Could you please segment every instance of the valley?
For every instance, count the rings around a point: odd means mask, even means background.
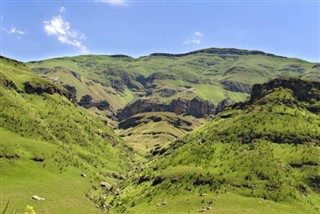
[[[0,79],[1,183],[1,213],[22,213],[27,206],[32,206],[36,213],[259,213],[320,213],[320,64],[250,50],[209,48],[182,54],[156,53],[136,58],[124,55],[86,55],[56,58],[24,63],[4,57],[0,57],[1,67]],[[32,200],[33,195],[44,197],[44,201]]]

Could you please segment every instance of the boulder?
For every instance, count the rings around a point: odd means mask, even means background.
[[[32,199],[40,201],[43,200],[45,200],[45,198],[43,198],[37,195],[34,195],[33,194]]]
[[[107,182],[101,182],[100,186],[105,188],[109,190],[111,190],[112,189],[112,185]]]
[[[155,178],[152,184],[152,186],[155,186],[162,183],[162,182],[167,178],[163,176],[161,177],[159,177],[159,176]]]

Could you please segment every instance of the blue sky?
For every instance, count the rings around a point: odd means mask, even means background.
[[[309,61],[320,62],[320,1],[274,1],[270,0],[250,1],[153,1],[128,1],[122,0],[106,1],[102,0],[62,1],[25,1],[1,0],[1,55],[24,61],[44,59],[54,57],[87,54],[124,54],[137,57],[156,52],[181,53],[204,48],[215,47],[228,47],[263,51],[285,56],[301,58]]]

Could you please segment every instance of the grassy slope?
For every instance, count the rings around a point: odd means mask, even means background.
[[[169,112],[154,112],[150,113],[141,113],[134,116],[128,119],[136,118],[136,122],[140,124],[126,129],[119,129],[115,131],[131,146],[137,151],[141,154],[145,155],[154,150],[157,146],[166,144],[172,141],[181,136],[182,136],[203,124],[206,120],[202,119],[198,119],[191,116],[179,116]],[[154,121],[149,118],[151,117],[155,117],[159,118],[159,121]],[[192,125],[183,124],[185,120]],[[174,123],[180,124],[182,125],[174,125]]]
[[[50,95],[45,93],[41,95],[24,93],[23,83],[27,81],[36,82],[43,85],[52,84],[32,72],[21,63],[1,58],[0,89],[0,119],[1,141],[0,149],[1,171],[1,213],[9,200],[8,213],[15,212],[21,213],[27,204],[32,205],[38,213],[93,213],[100,212],[95,207],[99,202],[104,193],[99,185],[101,181],[107,181],[111,183],[118,183],[116,179],[109,177],[112,173],[119,174],[125,174],[125,170],[132,161],[126,161],[132,158],[128,149],[123,143],[104,122],[94,117],[86,111],[77,107],[64,97],[57,94]],[[45,201],[33,201],[31,196],[36,194],[45,198]],[[45,159],[41,162],[33,161],[34,158]],[[88,175],[84,178],[79,175],[83,172]],[[10,81],[16,86],[7,86]],[[89,199],[96,202],[95,206]]]
[[[220,82],[228,81],[238,86],[242,90],[247,89],[255,83],[262,83],[280,76],[302,76],[307,79],[315,79],[320,77],[320,67],[308,62],[302,60],[261,55],[218,54],[213,54],[201,52],[182,56],[156,56],[152,55],[138,58],[125,57],[99,56],[91,55],[51,59],[37,62],[31,62],[27,65],[35,71],[44,75],[51,77],[59,77],[60,80],[76,87],[78,91],[78,99],[85,94],[89,94],[96,100],[107,100],[115,110],[123,108],[125,104],[132,102],[136,99],[143,98],[155,98],[165,103],[169,103],[174,99],[181,97],[187,99],[191,99],[198,96],[204,99],[211,100],[214,104],[218,104],[222,99],[227,99],[229,103],[239,102],[247,99],[249,95],[242,91],[238,92],[226,90]],[[126,137],[129,143],[137,141],[147,142],[147,145],[133,144],[140,151],[145,152],[150,149],[145,147],[150,146],[173,139],[172,137],[145,136],[141,135],[144,129],[149,130],[153,128],[156,130],[161,129],[166,124],[163,122],[150,124],[145,127],[142,125],[132,130],[120,131],[121,134],[132,133],[131,137]],[[155,75],[152,84],[149,79],[149,85],[145,87],[137,81],[138,79],[151,77]],[[163,97],[160,92],[164,89],[176,90],[176,94],[168,97]],[[185,131],[171,127],[170,133],[179,136]],[[77,79],[71,72],[76,72],[79,76]],[[96,114],[104,114],[93,108]],[[121,86],[123,86],[123,92],[116,88]],[[109,124],[114,124],[110,119]],[[129,80],[130,84],[124,82]],[[151,90],[152,94],[147,96]],[[134,84],[136,88],[132,87]]]
[[[320,213],[320,201],[319,190],[310,182],[310,178],[320,175],[320,151],[319,147],[320,119],[319,114],[310,113],[304,106],[309,103],[295,103],[295,99],[289,90],[280,88],[267,95],[253,104],[241,109],[229,109],[219,114],[210,122],[199,129],[179,139],[170,145],[165,153],[144,166],[142,171],[131,180],[120,196],[108,201],[113,207],[113,212],[138,213],[179,213],[196,212],[203,207],[212,207],[207,213]],[[151,185],[156,177],[166,177],[164,181],[157,185]],[[142,177],[151,179],[138,185],[138,180]],[[179,180],[175,182],[171,181],[172,177]],[[199,196],[205,192],[207,196]],[[167,205],[160,205],[165,201]],[[302,144],[295,144],[302,141]],[[212,204],[207,203],[212,200]]]
[[[155,91],[159,89],[167,88],[179,91],[178,95],[167,98],[162,98],[156,92],[152,96],[167,102],[176,97],[184,97],[189,99],[196,96],[211,100],[216,104],[223,99],[227,98],[232,102],[236,102],[245,100],[248,94],[244,93],[234,92],[223,89],[220,82],[225,80],[243,83],[251,85],[255,83],[261,83],[280,76],[301,76],[307,79],[313,79],[320,75],[320,69],[313,64],[299,59],[284,58],[258,55],[217,54],[199,53],[196,53],[184,56],[154,56],[152,55],[135,59],[129,57],[117,58],[109,56],[97,56],[91,55],[63,58],[52,59],[36,62],[28,63],[29,67],[37,72],[50,76],[59,77],[61,81],[68,83],[77,87],[80,96],[89,93],[96,99],[106,98],[115,108],[119,108],[137,98],[139,93],[145,96],[145,90],[142,85],[134,79],[140,75],[147,77],[155,73],[161,74],[153,83],[157,86],[151,90]],[[101,89],[111,85],[112,81],[121,79],[121,72],[127,73],[132,82],[141,88],[141,90],[135,90],[131,88],[122,93],[109,87],[105,92]],[[69,73],[73,71],[80,75],[82,79],[82,84]],[[193,92],[185,88],[185,86],[194,88]],[[91,85],[86,85],[85,82],[97,82]],[[112,74],[104,72],[113,72]],[[64,74],[60,70],[64,70]]]

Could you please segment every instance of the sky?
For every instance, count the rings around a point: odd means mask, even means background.
[[[320,62],[320,0],[308,1],[290,0],[247,0],[243,1],[215,0],[153,0],[149,1],[143,0],[128,1],[124,0],[67,0],[63,1],[41,0],[34,1],[22,0],[1,0],[1,40],[0,55],[23,61],[38,60],[56,57],[80,55],[85,54],[123,54],[135,57],[144,56],[153,53],[185,53],[195,50],[214,47],[221,48],[235,48],[253,50],[258,50],[283,56],[300,58],[312,62]]]

